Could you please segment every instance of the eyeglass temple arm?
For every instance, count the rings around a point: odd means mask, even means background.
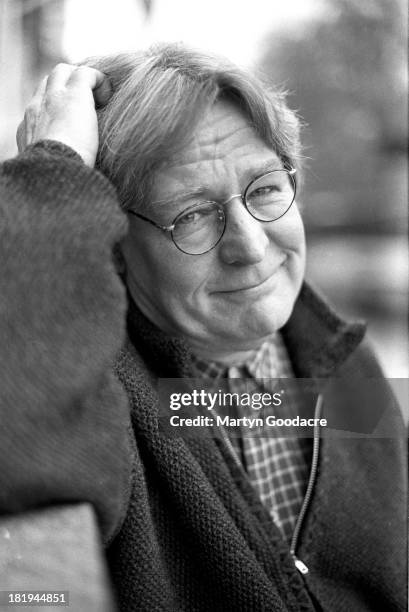
[[[163,226],[148,218],[143,215],[132,210],[128,210],[127,212],[143,220],[164,231],[165,231],[169,232],[173,230],[175,226],[173,224],[169,226]]]

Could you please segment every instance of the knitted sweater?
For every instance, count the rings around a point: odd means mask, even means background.
[[[368,347],[362,342],[363,326],[345,324],[305,285],[283,334],[297,376],[315,379],[318,388],[324,379],[372,378],[377,381],[377,401],[380,397],[387,421],[387,436],[336,436],[322,439],[316,484],[299,537],[297,553],[310,570],[301,577],[281,535],[222,442],[206,435],[198,439],[169,438],[158,432],[158,377],[182,377],[191,374],[189,350],[181,340],[170,338],[154,327],[127,298],[112,262],[111,249],[127,228],[112,187],[100,173],[86,167],[74,152],[58,143],[42,142],[2,166],[0,177],[1,235],[1,371],[0,512],[14,512],[51,503],[90,501],[95,507],[122,611],[281,611],[322,610],[330,612],[404,611],[406,591],[404,429],[395,402]],[[334,393],[327,389],[324,394],[324,410],[339,404]]]

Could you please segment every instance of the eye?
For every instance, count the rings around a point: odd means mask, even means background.
[[[178,223],[183,224],[192,224],[197,221],[201,216],[200,212],[198,211],[192,211],[182,214],[178,219]]]
[[[204,221],[210,216],[214,215],[215,209],[215,203],[206,201],[199,204],[194,207],[187,210],[181,213],[177,220],[177,224],[190,225],[194,225]]]
[[[251,195],[260,195],[260,196],[269,194],[273,192],[277,192],[282,190],[280,188],[278,185],[274,185],[270,185],[262,186],[258,187],[251,192]]]

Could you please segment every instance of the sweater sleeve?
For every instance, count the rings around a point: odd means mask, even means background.
[[[119,208],[114,188],[102,174],[86,166],[75,152],[61,143],[44,140],[30,147],[22,154],[4,163],[0,171],[0,513],[12,513],[48,504],[81,501],[91,502],[96,510],[104,541],[109,542],[119,528],[127,508],[132,454],[128,404],[124,391],[112,373],[112,365],[124,339],[126,301],[125,292],[113,266],[112,247],[126,231],[126,220]]]

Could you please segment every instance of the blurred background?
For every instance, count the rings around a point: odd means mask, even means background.
[[[15,154],[15,131],[27,102],[40,78],[58,61],[80,61],[84,56],[137,49],[158,40],[178,40],[225,55],[237,63],[261,74],[269,81],[284,86],[289,92],[289,103],[305,120],[306,170],[300,198],[303,204],[308,243],[308,278],[323,291],[344,316],[368,320],[369,333],[387,375],[396,378],[408,378],[408,328],[407,153],[407,0],[293,0],[289,3],[264,0],[0,0],[0,160]]]

